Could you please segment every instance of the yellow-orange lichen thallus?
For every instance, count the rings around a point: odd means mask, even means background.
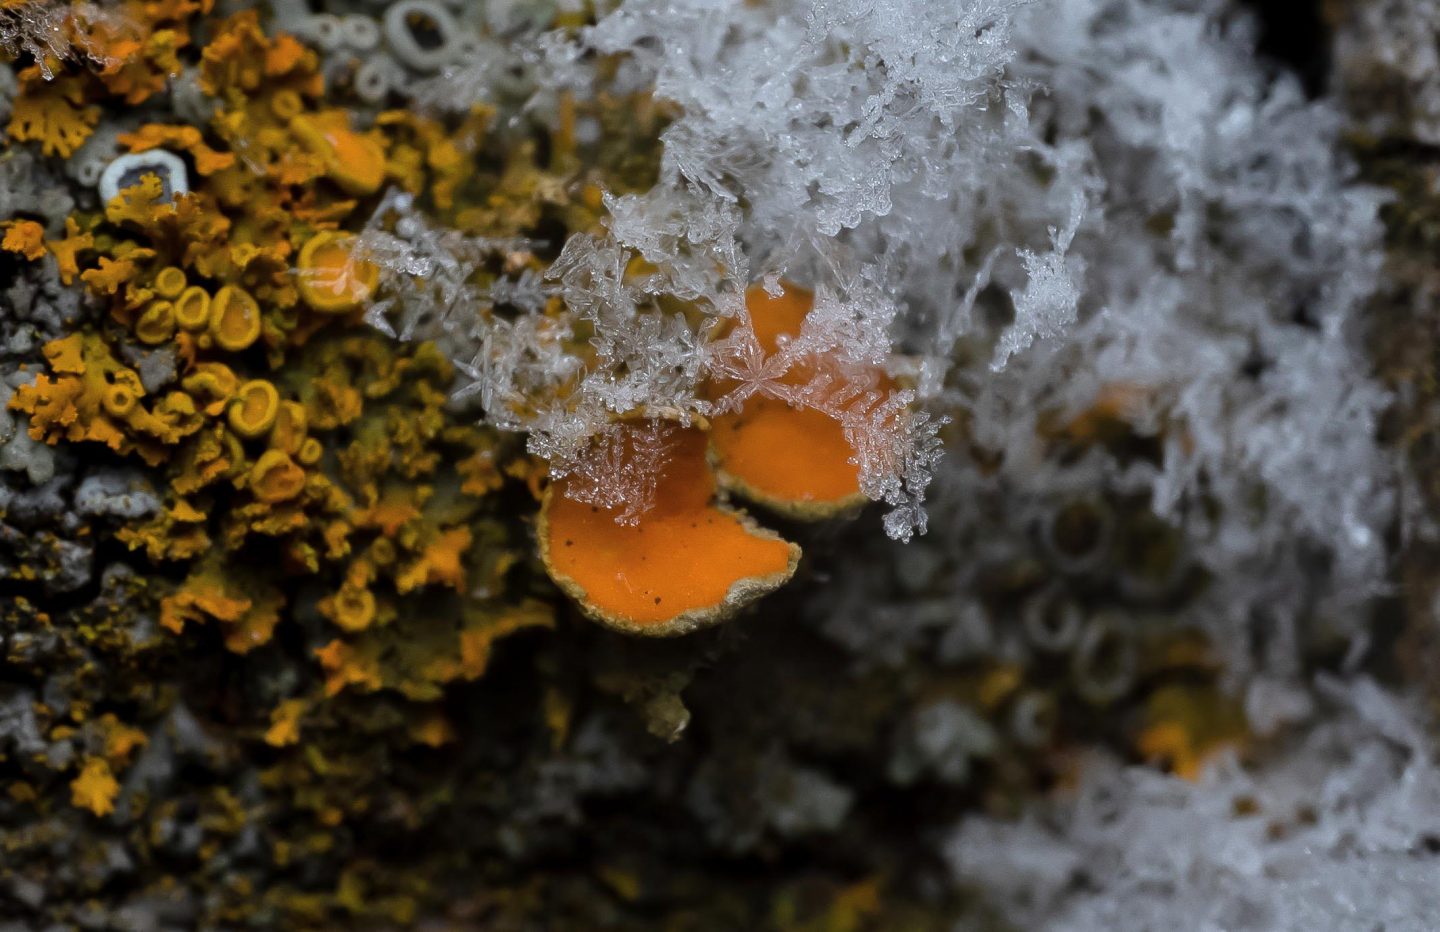
[[[801,548],[754,524],[745,514],[717,503],[715,478],[706,460],[706,436],[699,428],[667,425],[670,454],[657,484],[654,506],[632,525],[618,524],[612,511],[568,498],[565,478],[549,486],[544,495],[537,528],[541,558],[552,578],[593,619],[624,633],[657,636],[681,635],[723,621],[737,609],[788,582],[797,567]]]

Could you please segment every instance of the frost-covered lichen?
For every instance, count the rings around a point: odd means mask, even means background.
[[[1338,40],[1329,96],[1270,59],[1264,17],[1233,0],[767,0],[118,2],[0,1],[0,773],[0,921],[21,927],[914,928],[1395,925],[1429,914],[1434,792],[1424,693],[1434,664],[1435,353],[1432,11],[1400,0],[1323,7]]]

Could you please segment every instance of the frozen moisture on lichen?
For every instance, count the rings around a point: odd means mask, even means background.
[[[1094,767],[1075,799],[1013,824],[979,817],[959,827],[946,848],[952,868],[961,881],[978,885],[1004,905],[1010,919],[1022,926],[1080,930],[1136,930],[1166,927],[1248,930],[1424,928],[1419,919],[1440,910],[1431,840],[1440,836],[1440,769],[1414,704],[1385,692],[1370,680],[1327,684],[1333,718],[1310,727],[1256,767],[1223,764],[1197,784],[1137,768]]]

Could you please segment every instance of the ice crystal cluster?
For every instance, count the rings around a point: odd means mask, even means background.
[[[947,854],[959,875],[1009,902],[1012,917],[1024,928],[1133,930],[1163,928],[1218,930],[1318,929],[1355,930],[1428,928],[1440,905],[1433,848],[1440,835],[1440,771],[1416,710],[1363,679],[1351,683],[1325,682],[1324,699],[1336,713],[1257,769],[1223,766],[1195,785],[1141,769],[1095,766],[1073,800],[1016,824],[974,819],[948,841]]]
[[[762,6],[707,0],[623,3],[572,39],[546,34],[518,41],[512,54],[544,75],[530,107],[551,107],[557,87],[576,94],[602,87],[591,52],[623,57],[612,86],[652,86],[680,112],[666,132],[659,181],[647,193],[607,197],[608,235],[571,237],[542,282],[530,274],[482,288],[469,283],[478,256],[507,247],[433,230],[398,197],[383,204],[367,240],[396,284],[370,317],[390,332],[439,339],[471,376],[468,388],[493,423],[524,431],[555,474],[578,473],[598,503],[641,511],[663,444],[618,450],[615,416],[649,409],[685,418],[731,410],[755,393],[822,411],[844,424],[870,497],[892,505],[885,528],[901,541],[929,526],[955,547],[970,546],[982,503],[999,495],[1018,513],[1058,489],[1093,487],[1143,496],[1187,537],[1189,551],[1219,580],[1202,612],[1232,638],[1263,612],[1280,637],[1303,610],[1343,627],[1375,589],[1384,561],[1381,533],[1393,510],[1392,479],[1373,439],[1384,394],[1368,379],[1358,343],[1357,312],[1375,284],[1380,254],[1377,192],[1355,185],[1336,145],[1338,114],[1305,98],[1296,80],[1256,64],[1252,21],[1219,0],[935,3],[834,0]],[[1123,418],[1156,441],[1156,456],[1130,461],[1094,449],[1078,463],[1043,457],[1036,438],[1041,414],[1076,417],[1107,397],[1124,397]],[[813,284],[819,297],[801,335],[767,359],[744,322],[743,288],[754,279],[776,288],[781,277]],[[497,84],[460,65],[451,75],[450,107],[498,98]],[[924,501],[940,460],[943,507],[927,519]],[[907,388],[883,389],[874,383],[881,364]],[[806,385],[781,379],[821,358]],[[702,386],[719,378],[738,387],[717,399]],[[562,313],[540,313],[556,297]]]

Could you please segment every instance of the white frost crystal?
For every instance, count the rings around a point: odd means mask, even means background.
[[[1164,928],[1269,932],[1429,930],[1440,911],[1440,860],[1434,849],[1440,837],[1440,770],[1415,706],[1386,693],[1367,679],[1345,684],[1330,681],[1322,690],[1338,708],[1331,719],[1281,747],[1262,765],[1243,768],[1232,762],[1211,770],[1199,784],[1141,769],[1094,766],[1074,799],[1012,824],[979,818],[962,826],[950,839],[945,852],[959,880],[982,886],[1006,906],[1010,918],[1021,928],[1131,932]]]

